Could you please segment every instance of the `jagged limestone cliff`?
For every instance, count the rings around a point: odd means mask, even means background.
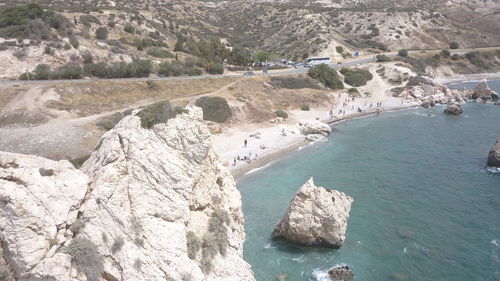
[[[121,280],[254,280],[250,266],[242,259],[242,249],[245,236],[243,229],[243,218],[240,195],[230,174],[212,150],[209,131],[201,121],[201,108],[191,107],[188,111],[150,129],[143,129],[137,116],[127,116],[113,129],[103,136],[95,151],[79,172],[66,161],[57,162],[37,157],[0,152],[0,237],[6,262],[12,275],[19,280]],[[39,210],[30,210],[32,202],[38,202]]]

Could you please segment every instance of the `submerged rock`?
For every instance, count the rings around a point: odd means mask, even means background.
[[[345,239],[345,235],[349,213],[353,199],[342,192],[315,186],[311,177],[297,192],[293,198],[284,216],[275,228],[272,234],[272,239],[284,238],[296,243],[303,245],[322,247],[337,248],[341,247]]]
[[[462,114],[463,112],[463,110],[460,104],[456,103],[455,104],[451,104],[447,106],[447,107],[444,111],[445,114],[456,115]]]
[[[243,243],[245,238],[240,196],[232,177],[212,149],[209,130],[202,122],[202,110],[191,106],[187,112],[149,129],[142,128],[138,116],[127,116],[103,136],[95,151],[79,172],[67,161],[58,162],[26,155],[0,153],[0,238],[7,264],[18,280],[87,281],[110,280],[177,280],[214,280],[221,281],[244,280],[253,281],[254,277],[249,265],[242,258]],[[82,249],[85,254],[80,256],[73,255]]]
[[[490,151],[488,155],[487,166],[492,167],[500,167],[500,138],[498,138],[495,144]]]
[[[350,270],[349,266],[345,265],[340,265],[342,266],[338,266],[331,268],[328,272],[329,278],[333,281],[351,281],[354,277],[355,273]]]

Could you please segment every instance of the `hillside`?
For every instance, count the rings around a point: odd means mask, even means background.
[[[5,63],[0,66],[0,75],[4,78],[16,78],[25,73],[24,79],[37,79],[36,65],[47,64],[50,68],[39,69],[39,77],[77,78],[81,76],[91,76],[102,78],[147,76],[154,74],[162,76],[197,75],[204,73],[222,73],[222,63],[231,54],[212,50],[242,46],[250,50],[242,54],[250,58],[241,60],[243,66],[255,60],[250,57],[251,52],[261,50],[268,51],[283,57],[299,59],[310,56],[320,55],[340,59],[352,56],[354,51],[365,53],[376,53],[385,50],[447,48],[451,42],[457,42],[460,47],[500,46],[500,4],[495,1],[427,1],[371,1],[322,0],[318,1],[250,1],[246,0],[224,1],[146,1],[69,1],[49,0],[37,1],[38,7],[16,6],[32,2],[27,0],[9,0],[0,5],[0,57]],[[139,60],[149,60],[140,64],[124,65]]]

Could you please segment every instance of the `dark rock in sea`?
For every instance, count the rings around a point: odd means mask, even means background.
[[[490,89],[486,81],[483,81],[477,85],[474,89],[472,96],[472,99],[476,100],[476,102],[480,99],[484,101],[491,101],[491,100],[495,101],[499,99],[499,95],[495,92]]]
[[[487,166],[492,167],[500,167],[500,138],[498,138],[495,144],[490,151],[488,155]]]
[[[463,113],[463,110],[460,104],[454,103],[456,104],[451,104],[447,106],[447,107],[444,111],[445,114],[458,115]]]
[[[412,231],[405,227],[398,227],[398,230],[397,228],[396,233],[400,238],[405,239],[413,239],[414,235],[414,233]]]
[[[349,266],[345,265],[340,265],[342,266],[338,266],[331,268],[328,272],[328,274],[331,280],[336,281],[350,281],[352,280],[354,276],[354,272],[350,270]]]

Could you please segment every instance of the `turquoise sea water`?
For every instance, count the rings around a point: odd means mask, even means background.
[[[487,173],[485,166],[488,151],[500,135],[500,106],[469,103],[464,106],[464,115],[448,116],[442,113],[444,107],[385,113],[377,117],[368,117],[336,126],[328,142],[308,147],[293,153],[265,168],[240,178],[237,184],[242,194],[247,236],[244,252],[245,258],[252,266],[258,281],[276,280],[276,276],[286,274],[288,280],[326,280],[326,270],[335,264],[348,264],[356,274],[355,280],[500,280],[500,174]],[[317,185],[341,190],[354,198],[344,246],[338,250],[305,248],[286,243],[275,243],[270,238],[271,232],[284,213],[294,193],[312,175]],[[494,82],[489,85],[500,91],[500,82]],[[464,84],[469,88],[476,83]]]

